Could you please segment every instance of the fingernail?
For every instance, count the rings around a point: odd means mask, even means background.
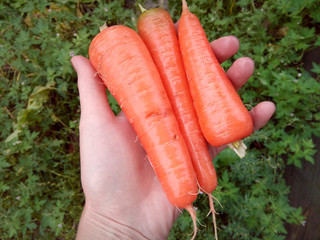
[[[71,63],[75,71],[77,72],[77,68],[76,61],[73,56],[71,59]]]

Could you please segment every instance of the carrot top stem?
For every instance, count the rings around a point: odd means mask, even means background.
[[[247,147],[242,140],[238,140],[230,144],[228,144],[229,149],[230,148],[237,153],[237,155],[241,158],[243,158],[245,156]]]
[[[106,29],[108,28],[108,27],[107,23],[105,23],[101,26],[99,26],[100,32],[101,32]]]
[[[189,12],[189,11],[186,0],[182,0],[182,8],[183,12]]]
[[[147,9],[146,9],[140,4],[138,4],[140,9],[141,13],[145,12]]]

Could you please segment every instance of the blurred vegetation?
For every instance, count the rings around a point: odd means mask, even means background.
[[[53,1],[2,0],[0,4],[0,120],[1,124],[0,145],[0,229],[3,239],[74,239],[84,200],[80,184],[78,128],[80,108],[75,74],[70,63],[71,55],[87,56],[89,43],[106,21],[108,25],[123,24],[136,30],[136,21],[139,10],[134,5],[129,7],[122,1],[57,0]],[[302,210],[289,206],[288,196],[289,190],[283,178],[284,167],[290,163],[300,168],[303,161],[312,161],[315,151],[312,136],[320,136],[320,86],[319,82],[320,66],[313,63],[314,78],[304,69],[302,59],[304,53],[320,45],[320,9],[316,0],[251,1],[247,0],[189,0],[190,10],[199,17],[210,40],[232,34],[240,39],[240,50],[234,57],[223,64],[226,69],[239,57],[248,56],[255,60],[255,73],[239,93],[249,108],[264,100],[270,100],[276,103],[278,112],[266,126],[245,140],[249,150],[247,156],[240,161],[232,152],[226,150],[214,160],[218,175],[219,187],[213,194],[222,204],[215,203],[220,239],[285,239],[286,231],[283,223],[303,224]],[[207,198],[202,193],[195,203],[201,224],[198,239],[213,239],[212,217],[205,217],[209,211]],[[172,229],[169,239],[185,239],[192,230],[191,218],[183,213]],[[176,21],[181,12],[180,1],[169,1],[170,13]],[[117,113],[120,107],[110,98],[112,108]]]

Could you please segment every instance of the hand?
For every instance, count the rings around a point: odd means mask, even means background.
[[[79,56],[72,57],[72,63],[78,75],[78,83],[81,107],[80,134],[81,179],[86,201],[78,229],[77,239],[167,239],[170,229],[179,215],[179,210],[170,205],[148,161],[145,153],[127,119],[122,112],[115,116],[109,106],[104,85],[95,72],[86,58]],[[249,79],[254,69],[254,62],[249,58],[239,58],[226,73],[237,90]],[[214,51],[219,61],[223,62],[237,52],[239,47],[239,42],[236,37],[228,36],[219,39],[211,43]],[[250,111],[254,125],[254,131],[265,125],[275,111],[275,105],[270,102],[262,102]],[[213,157],[221,151],[223,147],[218,148],[209,147]]]

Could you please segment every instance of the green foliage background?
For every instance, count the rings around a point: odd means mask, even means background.
[[[0,142],[0,230],[2,239],[74,239],[84,200],[80,182],[78,129],[80,108],[75,74],[70,63],[71,55],[87,55],[89,43],[99,31],[98,26],[106,22],[110,25],[122,24],[136,29],[136,21],[139,11],[135,6],[127,7],[123,1],[58,0],[54,1],[3,0],[0,4],[0,120],[1,125]],[[314,78],[303,69],[302,57],[305,52],[320,45],[320,9],[316,0],[269,1],[231,0],[189,0],[190,10],[199,17],[210,40],[232,34],[240,39],[240,50],[234,57],[223,64],[226,69],[239,57],[248,56],[255,60],[255,73],[239,93],[243,100],[250,108],[262,100],[271,100],[277,104],[277,112],[267,126],[245,139],[249,149],[247,156],[241,161],[231,152],[226,150],[214,160],[218,175],[219,186],[214,195],[222,205],[215,202],[220,239],[284,239],[286,234],[284,223],[303,224],[302,210],[289,206],[288,197],[289,190],[283,178],[283,171],[286,164],[293,164],[299,168],[304,160],[312,162],[315,151],[312,136],[320,136],[320,102],[319,65],[313,64]],[[202,193],[195,204],[201,224],[198,239],[213,239],[212,218],[205,216],[208,212],[208,199]],[[192,230],[190,217],[183,213],[172,229],[169,239],[187,239]],[[180,1],[169,2],[170,13],[176,21],[181,12]],[[119,107],[111,96],[111,107],[117,114]]]

